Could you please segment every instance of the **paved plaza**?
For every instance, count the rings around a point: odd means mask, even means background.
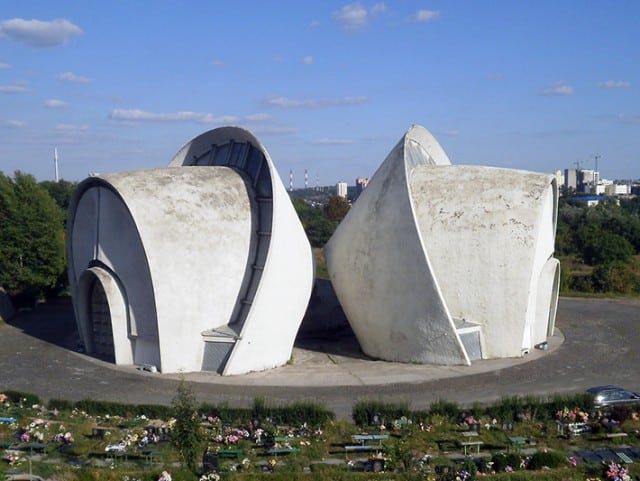
[[[472,366],[438,367],[371,360],[362,354],[348,325],[297,340],[291,363],[280,368],[264,372],[229,377],[203,372],[169,375],[139,371],[132,367],[115,366],[74,351],[77,335],[70,300],[60,300],[19,314],[6,325],[0,325],[0,389],[11,389],[37,393],[42,399],[60,398],[74,401],[87,398],[134,403],[170,404],[181,376],[190,383],[199,401],[248,406],[256,396],[284,403],[299,399],[316,399],[322,401],[340,417],[349,418],[354,401],[361,399],[406,402],[413,408],[426,408],[433,400],[446,399],[468,406],[474,402],[489,402],[505,396],[580,391],[595,385],[614,384],[640,391],[640,351],[640,300],[603,300],[562,298],[559,305],[556,334],[550,341],[548,351],[534,350],[523,358],[473,362]]]

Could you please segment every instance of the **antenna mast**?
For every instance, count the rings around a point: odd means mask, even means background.
[[[55,181],[56,183],[59,182],[59,177],[58,162],[58,158],[57,147],[54,147],[54,159]]]

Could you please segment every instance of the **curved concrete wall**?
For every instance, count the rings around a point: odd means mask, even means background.
[[[254,135],[245,130],[232,127],[224,127],[203,134],[185,145],[172,160],[170,165],[215,165],[220,161],[214,150],[231,142],[238,144],[247,143],[263,156],[264,162],[259,170],[268,169],[257,174],[252,171],[251,163],[237,163],[236,168],[259,184],[260,179],[269,179],[269,188],[256,186],[256,196],[263,191],[271,194],[271,208],[264,208],[265,214],[271,216],[268,222],[270,228],[268,249],[257,288],[252,289],[251,304],[234,347],[222,372],[227,375],[267,369],[286,363],[290,358],[295,338],[311,295],[314,277],[313,258],[310,245],[295,210],[266,149]]]
[[[468,364],[470,359],[520,356],[553,332],[557,299],[559,266],[553,255],[558,190],[551,175],[487,167],[451,166],[443,150],[425,129],[414,125],[405,135],[383,163],[325,247],[327,266],[337,295],[364,352],[372,356],[388,360],[442,364]]]
[[[325,247],[327,266],[337,295],[364,352],[373,357],[394,361],[448,364],[452,363],[465,364],[469,362],[435,278],[417,226],[407,181],[408,169],[421,165],[433,165],[437,162],[449,163],[441,148],[433,146],[434,138],[424,129],[414,126],[405,135],[382,164]],[[423,145],[422,140],[432,141]]]
[[[414,170],[410,183],[420,229],[444,298],[452,316],[481,326],[484,358],[515,357],[545,339],[535,339],[533,331],[536,320],[535,304],[541,270],[553,252],[553,226],[550,206],[553,200],[552,175],[473,166],[419,167]]]
[[[71,217],[72,247],[71,251],[76,274],[98,262],[108,267],[118,278],[126,292],[131,326],[135,326],[135,333],[128,332],[132,345],[134,362],[154,365],[166,372],[199,370],[202,362],[201,330],[227,324],[243,276],[249,245],[249,233],[251,226],[251,212],[244,180],[231,169],[222,167],[217,169],[199,168],[186,169],[172,168],[107,175],[88,179]],[[117,347],[122,341],[114,328],[114,338]],[[90,219],[94,219],[96,228],[86,229]],[[93,249],[85,248],[93,243]]]
[[[287,193],[264,147],[250,132],[230,127],[213,130],[197,137],[179,151],[168,168],[96,176],[82,182],[72,198],[68,222],[68,263],[78,327],[88,351],[114,358],[117,364],[150,364],[165,372],[217,370],[223,374],[237,374],[274,367],[287,363],[311,293],[314,274],[311,248]],[[112,346],[104,346],[106,338],[112,338]]]

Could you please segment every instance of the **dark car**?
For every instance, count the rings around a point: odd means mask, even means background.
[[[587,391],[594,396],[594,407],[597,408],[608,407],[623,404],[629,404],[640,403],[640,393],[629,391],[617,386],[608,385],[606,386],[599,386],[588,389]]]

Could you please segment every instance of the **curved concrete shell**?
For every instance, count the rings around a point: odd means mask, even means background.
[[[295,211],[263,145],[248,131],[237,128],[224,128],[205,133],[185,146],[167,168],[95,176],[82,181],[73,196],[68,219],[68,264],[77,323],[87,351],[118,364],[151,365],[164,372],[208,370],[233,375],[282,365],[289,359],[296,334],[310,296],[313,280],[313,265],[311,249]]]
[[[364,352],[373,357],[395,361],[443,364],[468,364],[475,359],[520,356],[553,333],[559,280],[559,263],[553,256],[557,203],[557,187],[553,176],[513,170],[451,165],[435,139],[422,127],[413,126],[387,157],[325,247],[327,266],[338,297]]]

